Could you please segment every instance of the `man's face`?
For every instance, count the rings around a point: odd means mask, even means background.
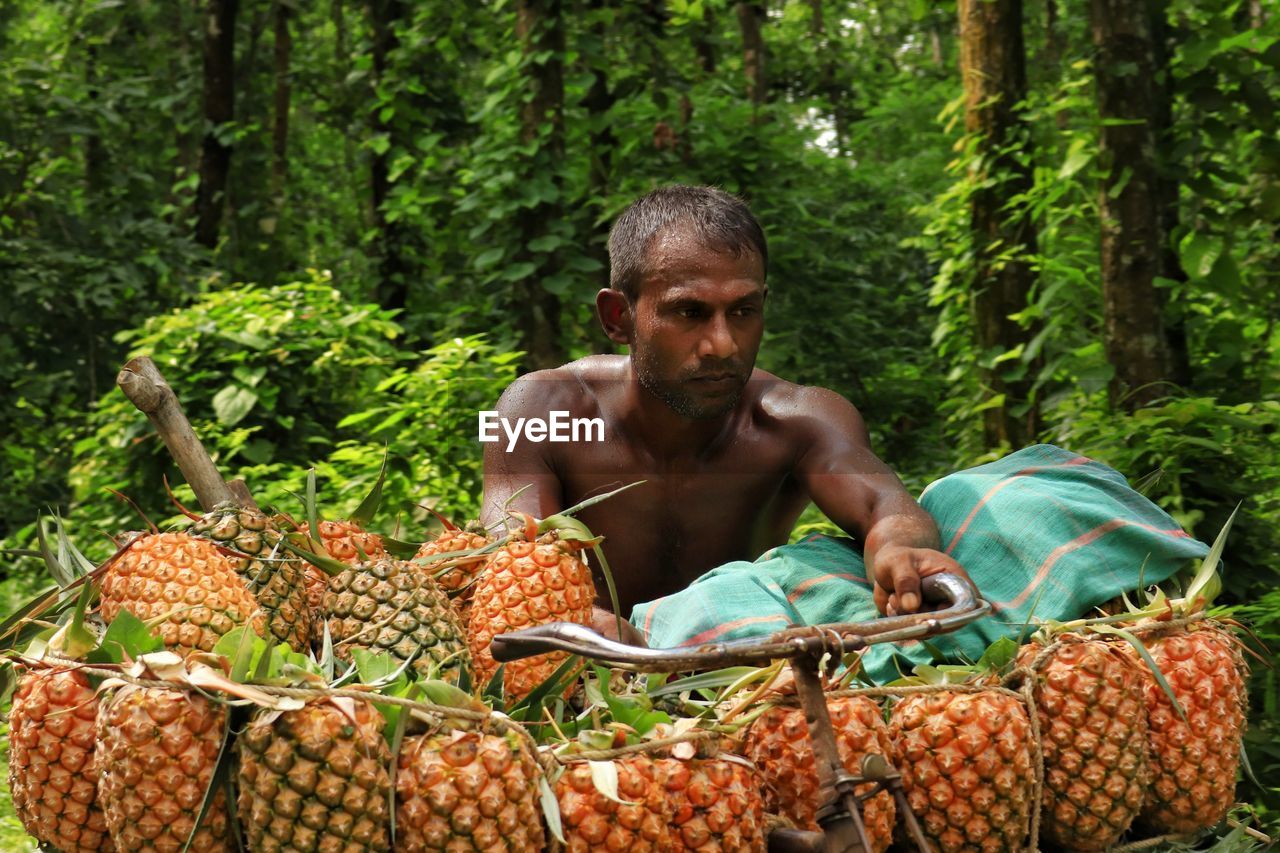
[[[648,269],[632,311],[634,330],[630,354],[640,385],[685,418],[702,419],[718,417],[734,408],[752,371],[763,332],[763,309],[767,292],[762,261],[756,253],[744,253],[741,257],[707,248],[687,229],[677,228],[658,238],[650,249]]]

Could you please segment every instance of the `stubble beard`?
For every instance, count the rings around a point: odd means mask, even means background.
[[[637,380],[644,389],[679,415],[692,420],[708,420],[720,417],[736,407],[741,398],[743,390],[741,386],[725,397],[703,403],[683,390],[683,380],[658,380],[656,366],[648,353],[632,351],[633,364]]]

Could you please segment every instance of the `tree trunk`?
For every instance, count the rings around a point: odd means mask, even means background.
[[[823,0],[808,0],[811,11],[811,19],[810,30],[820,55],[819,62],[818,92],[825,100],[830,110],[836,139],[836,150],[840,153],[845,153],[850,125],[850,116],[846,104],[846,92],[837,79],[837,59],[827,36],[823,6]]]
[[[1011,199],[1032,187],[1031,167],[1016,156],[1027,129],[1018,110],[1026,94],[1025,50],[1023,41],[1021,0],[959,0],[961,66],[966,102],[966,129],[976,140],[975,161],[982,174],[974,175],[975,187],[971,200],[971,221],[975,258],[973,306],[978,347],[984,361],[993,352],[1007,352],[1030,342],[1037,329],[1024,327],[1009,316],[1026,309],[1036,274],[1024,256],[1036,250],[1037,236],[1033,220],[1024,208],[1006,209]],[[1003,403],[984,409],[984,437],[989,448],[1005,444],[1016,448],[1033,439],[1039,427],[1037,407],[1031,399],[1033,364],[1021,378],[1005,379],[1000,365],[980,371],[988,401],[1003,396]],[[1013,410],[1026,406],[1026,414],[1018,417]]]
[[[608,196],[612,180],[613,154],[618,142],[607,115],[617,99],[609,87],[606,12],[609,8],[608,0],[591,0],[588,6],[592,19],[591,29],[595,43],[599,45],[600,54],[591,57],[592,82],[581,104],[587,110],[589,133],[589,193],[594,223],[590,246],[591,255],[602,264],[600,287],[608,287],[608,267],[607,238],[610,226],[606,216]],[[612,347],[602,333],[596,335],[601,352],[612,352]]]
[[[743,41],[743,66],[746,79],[748,98],[757,109],[765,103],[767,92],[765,70],[765,47],[762,30],[766,17],[766,10],[764,0],[743,0],[735,5]]]
[[[219,141],[218,132],[222,126],[234,120],[234,57],[235,23],[238,0],[208,0],[203,47],[203,110],[207,129],[203,138],[199,169],[199,183],[196,201],[195,241],[209,248],[215,247],[218,241],[232,153],[231,146]]]
[[[564,158],[564,93],[563,64],[565,37],[561,0],[518,0],[516,10],[516,34],[526,59],[545,52],[546,59],[530,62],[527,82],[528,96],[521,108],[521,137],[524,144],[536,143],[538,148],[526,166],[532,173],[549,174],[557,189],[561,189],[560,167]],[[529,243],[547,234],[549,224],[558,220],[562,212],[557,192],[557,201],[543,201],[522,210],[516,219],[522,246],[516,257],[517,262],[533,263],[533,271],[514,285],[513,292],[519,347],[525,351],[525,367],[536,370],[558,366],[565,361],[565,351],[560,339],[560,301],[541,286],[541,279],[555,272],[554,254],[529,250]]]
[[[375,152],[371,162],[370,181],[372,215],[379,237],[379,280],[376,300],[386,309],[404,309],[407,303],[408,265],[404,256],[404,232],[400,220],[388,221],[385,208],[391,192],[390,167],[391,157],[396,146],[390,143],[393,132],[392,118],[383,118],[381,105],[375,101],[373,106],[372,129],[374,134],[388,136],[388,144]],[[375,89],[386,76],[391,55],[399,44],[394,25],[404,17],[405,8],[401,0],[371,0],[369,7],[372,30],[372,54]]]
[[[284,203],[285,183],[288,162],[287,155],[288,129],[291,97],[290,60],[292,40],[289,24],[290,7],[284,0],[277,0],[275,8],[274,35],[274,59],[275,81],[274,104],[274,123],[272,141],[272,202],[278,214],[282,210]]]
[[[1105,350],[1115,373],[1110,389],[1113,403],[1133,411],[1168,393],[1173,373],[1173,360],[1163,319],[1163,300],[1153,281],[1161,265],[1160,183],[1154,158],[1157,121],[1156,62],[1147,3],[1143,0],[1090,0],[1090,28],[1097,55],[1094,66],[1101,122],[1100,158],[1106,171],[1099,193]]]
[[[713,9],[709,6],[704,6],[702,20],[691,28],[691,34],[697,66],[704,76],[714,76],[717,68],[717,59],[715,45],[713,41],[715,33],[715,19]]]
[[[1160,249],[1157,276],[1178,283],[1180,289],[1186,284],[1187,277],[1172,241],[1179,224],[1179,199],[1181,164],[1173,161],[1170,156],[1176,148],[1173,132],[1173,106],[1175,85],[1169,63],[1171,48],[1166,20],[1166,0],[1152,0],[1150,7],[1151,33],[1156,74],[1154,127],[1155,151],[1157,162],[1157,191],[1160,216]],[[1167,334],[1171,357],[1171,380],[1181,386],[1190,385],[1192,378],[1190,355],[1184,318],[1179,310],[1169,321]]]

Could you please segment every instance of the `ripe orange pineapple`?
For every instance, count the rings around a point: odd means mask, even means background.
[[[252,850],[389,850],[390,753],[382,734],[383,716],[368,702],[337,698],[312,702],[302,708],[285,712],[259,711],[237,740],[240,758],[238,812]]]
[[[282,535],[277,525],[263,513],[241,507],[233,503],[222,503],[202,517],[196,517],[190,532],[247,556],[226,555],[233,569],[241,576],[263,611],[268,631],[275,641],[287,643],[296,651],[305,651],[309,644],[311,613],[306,597],[305,574],[301,561],[279,545]]]
[[[437,564],[430,562],[419,562],[425,572],[431,575],[438,584],[449,593],[457,593],[450,599],[465,624],[468,618],[475,587],[474,583],[489,556],[479,555],[474,558],[463,561],[442,571]],[[440,554],[482,548],[489,541],[482,527],[477,529],[469,525],[466,529],[451,528],[444,531],[436,538],[423,544],[413,558],[417,561]]]
[[[537,625],[561,621],[589,624],[595,595],[591,572],[579,554],[585,543],[560,538],[554,529],[538,536],[535,528],[513,533],[510,541],[491,555],[476,587],[468,627],[472,654],[479,682],[487,683],[498,667],[490,653],[489,646],[493,636]],[[506,663],[504,684],[507,697],[521,698],[549,677],[568,656],[562,651]]]
[[[220,789],[197,830],[196,821],[212,780],[223,740],[226,708],[194,692],[126,685],[103,699],[97,722],[98,746],[95,757],[99,776],[99,799],[116,849],[130,851],[149,850],[179,853],[195,829],[189,851],[231,851],[233,847],[224,792]]]
[[[1200,623],[1189,629],[1151,640],[1145,644],[1186,715],[1186,721],[1179,717],[1165,693],[1149,672],[1143,680],[1147,713],[1151,780],[1139,820],[1161,832],[1188,833],[1213,826],[1225,816],[1233,802],[1247,707],[1245,690],[1246,668],[1235,637],[1214,623]]]
[[[1026,840],[1034,794],[1031,725],[1023,704],[1011,695],[993,690],[976,693],[949,691],[910,696],[897,704],[891,712],[890,727],[908,800],[928,839],[943,853],[958,851],[1022,851]]]
[[[819,784],[808,727],[802,709],[774,706],[754,721],[746,733],[744,755],[755,764],[766,782],[765,805],[770,811],[782,814],[802,829],[817,831],[816,814],[818,806]],[[877,754],[889,761],[893,755],[893,748],[879,706],[869,699],[861,697],[842,697],[829,700],[828,705],[841,762],[848,772],[858,774],[864,755]],[[874,851],[881,853],[891,844],[896,812],[892,795],[885,790],[863,803],[863,817]],[[859,793],[872,787],[869,783],[859,788]]]
[[[609,798],[599,790],[593,780],[590,765],[579,762],[569,764],[555,786],[567,848],[572,853],[602,850],[638,853],[663,853],[672,848],[673,801],[666,794],[666,765],[641,752],[612,760],[618,779],[617,796],[622,802]]]
[[[1130,826],[1142,804],[1147,781],[1146,719],[1143,707],[1142,672],[1115,643],[1068,636],[1035,673],[1034,697],[1039,719],[1045,773],[1040,837],[1070,851],[1103,851],[1112,846]],[[1019,650],[1018,665],[1030,665],[1045,647],[1035,641]]]
[[[387,652],[402,661],[412,660],[416,669],[424,676],[456,681],[460,673],[470,671],[471,659],[462,625],[444,593],[431,577],[420,571],[416,564],[387,557],[370,560],[329,578],[320,613],[328,626],[336,654],[341,660],[351,660],[351,650],[358,648]]]
[[[10,743],[9,780],[15,811],[28,832],[42,844],[67,853],[113,850],[104,815],[96,797],[98,772],[94,762],[97,697],[87,678],[77,670],[38,666],[28,670],[19,677],[10,712]]]
[[[666,790],[674,811],[671,829],[671,850],[675,853],[694,851],[709,853],[721,851],[765,851],[766,833],[760,775],[739,757],[715,754],[715,746],[703,745],[697,756],[688,759],[664,758],[658,761],[659,772],[665,777]]]
[[[110,623],[124,608],[145,622],[163,618],[159,631],[167,647],[180,651],[212,651],[219,638],[236,627],[247,624],[261,635],[267,626],[256,601],[229,561],[211,541],[185,533],[160,533],[138,536],[103,573],[101,591],[101,614]]]
[[[396,782],[397,851],[481,851],[500,850],[521,853],[543,850],[545,841],[537,790],[539,767],[526,745],[514,734],[485,734],[475,731],[454,730],[444,733],[407,737],[399,752]]]

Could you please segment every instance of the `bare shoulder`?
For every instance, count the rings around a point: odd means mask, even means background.
[[[621,375],[625,367],[625,356],[596,355],[583,358],[554,368],[530,372],[519,377],[506,388],[498,402],[498,409],[506,416],[548,411],[553,408],[566,410],[577,413],[593,408],[597,389],[603,384]]]
[[[759,392],[757,407],[765,418],[790,429],[799,430],[863,427],[862,418],[855,406],[837,392],[821,387],[800,385],[783,380],[764,371],[756,370],[752,385],[758,382]]]

